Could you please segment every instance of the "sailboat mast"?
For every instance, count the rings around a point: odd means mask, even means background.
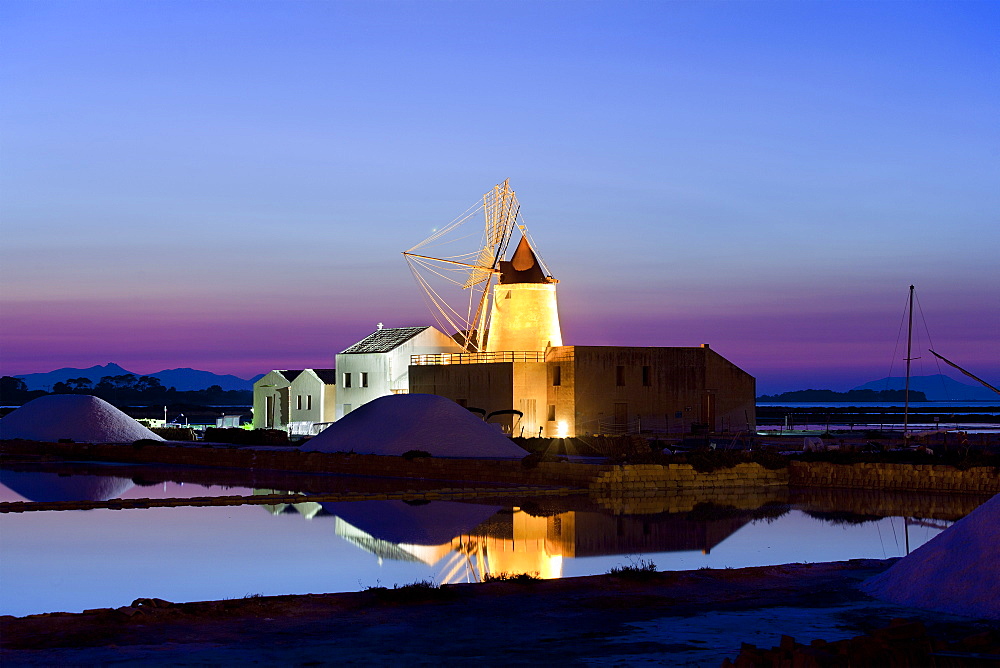
[[[909,396],[912,354],[912,336],[913,314],[914,286],[910,284],[909,289],[908,322],[906,368],[905,390],[904,397],[904,420],[903,431],[904,443],[908,437]]]

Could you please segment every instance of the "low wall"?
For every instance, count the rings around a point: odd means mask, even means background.
[[[618,465],[563,462],[543,462],[527,465],[519,460],[489,460],[429,458],[405,459],[401,457],[335,453],[303,452],[290,448],[264,449],[210,444],[148,443],[137,445],[66,443],[49,444],[24,441],[4,441],[1,448],[5,454],[82,461],[105,461],[126,463],[223,468],[247,472],[262,471],[369,476],[408,480],[464,482],[521,487],[572,487],[606,497],[664,497],[685,490],[741,490],[726,493],[735,498],[752,490],[771,487],[813,488],[817,487],[980,494],[1000,494],[1000,475],[995,467],[979,467],[962,470],[943,465],[913,465],[878,463],[833,464],[822,462],[791,462],[788,468],[772,470],[755,463],[742,463],[731,468],[699,473],[689,464]]]
[[[585,490],[595,473],[611,466],[562,462],[543,462],[527,467],[519,460],[451,459],[426,457],[409,460],[401,457],[339,453],[301,452],[292,448],[263,449],[213,444],[145,443],[140,445],[67,443],[46,444],[23,441],[6,441],[2,451],[9,454],[44,455],[63,459],[224,468],[252,471],[262,470],[320,474],[335,474],[425,480],[490,483],[504,485],[576,487]]]
[[[810,487],[844,487],[848,488],[911,491],[928,491],[954,493],[993,494],[1000,493],[1000,475],[995,467],[975,467],[963,470],[944,465],[916,465],[881,463],[856,463],[848,465],[819,462],[791,462],[788,470],[789,474],[788,483],[793,486]]]
[[[589,485],[590,489],[628,490],[632,493],[646,491],[653,495],[676,489],[717,488],[788,485],[788,469],[770,470],[756,463],[742,463],[733,467],[709,472],[698,472],[689,464],[618,465],[597,473]]]

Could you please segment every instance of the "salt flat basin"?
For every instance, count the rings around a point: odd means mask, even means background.
[[[938,534],[951,520],[915,524],[902,516],[860,516],[851,511],[827,512],[787,504],[740,510],[704,504],[686,512],[630,514],[605,510],[597,499],[582,495],[573,497],[448,501],[316,503],[105,510],[28,512],[0,515],[0,581],[0,613],[17,615],[121,606],[141,597],[156,597],[176,602],[236,598],[252,594],[274,595],[345,591],[426,580],[438,583],[473,582],[498,573],[533,573],[550,578],[602,574],[615,567],[648,559],[660,570],[738,567],[900,556]],[[165,482],[127,490],[127,496],[204,496],[207,489],[196,485]],[[252,495],[256,490],[214,487],[216,493]],[[0,500],[22,499],[11,491],[3,491]],[[957,508],[975,506],[961,496]]]

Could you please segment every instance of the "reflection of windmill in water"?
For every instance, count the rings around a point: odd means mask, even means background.
[[[546,347],[562,345],[556,302],[555,280],[540,258],[520,215],[520,206],[506,179],[484,195],[482,201],[420,243],[403,253],[440,328],[453,334],[468,352],[529,351],[544,351]],[[505,259],[515,227],[522,234],[510,261]],[[476,220],[481,209],[485,224],[480,235],[469,223]]]
[[[548,518],[532,516],[517,509],[505,513],[501,506],[442,501],[413,505],[400,500],[323,503],[325,511],[336,516],[336,534],[349,542],[383,560],[418,562],[437,568],[438,574],[435,579],[441,584],[481,581],[488,575],[524,573],[532,573],[544,578],[559,578],[562,571],[562,555],[558,544],[547,539]]]

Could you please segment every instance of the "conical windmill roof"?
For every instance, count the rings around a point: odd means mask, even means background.
[[[123,412],[100,398],[88,395],[57,394],[39,397],[25,404],[0,420],[0,439],[19,439],[54,442],[64,439],[88,443],[131,443],[141,439],[164,440]]]
[[[896,563],[886,571],[866,581],[861,587],[872,596],[895,604],[978,618],[1000,619],[1000,576],[997,571],[1000,560],[1000,495],[996,495],[971,513]]]
[[[501,261],[499,268],[501,272],[500,284],[545,283],[549,282],[541,266],[526,237],[522,236],[510,261]]]

